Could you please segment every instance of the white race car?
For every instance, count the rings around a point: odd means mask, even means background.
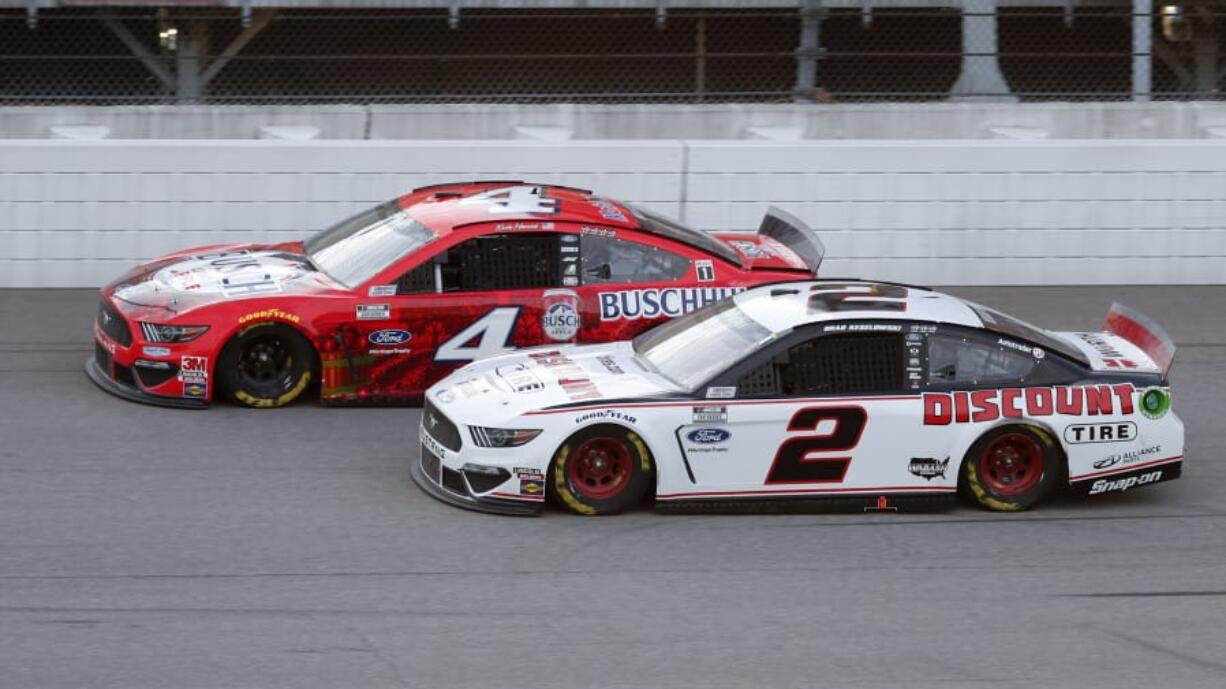
[[[1088,495],[1122,491],[1179,477],[1184,445],[1183,425],[1171,410],[1167,374],[1175,352],[1170,338],[1148,318],[1114,305],[1102,332],[1048,332],[986,307],[923,288],[884,283],[815,280],[759,287],[660,326],[631,341],[528,350],[472,363],[428,390],[422,418],[420,455],[412,460],[414,478],[430,494],[457,506],[511,514],[538,513],[547,496],[576,513],[609,515],[654,497],[656,504],[722,508],[729,503],[831,500],[851,501],[857,507],[888,510],[963,494],[982,507],[997,510],[1025,510],[1063,487]]]

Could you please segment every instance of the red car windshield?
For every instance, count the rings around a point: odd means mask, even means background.
[[[360,213],[316,234],[304,243],[304,249],[316,267],[350,289],[359,286],[392,264],[436,239],[437,234],[412,218],[394,200]]]

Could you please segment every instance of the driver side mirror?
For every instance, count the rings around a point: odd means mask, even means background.
[[[610,264],[604,263],[593,268],[589,268],[584,270],[585,275],[602,280],[609,280],[612,276],[612,270]]]

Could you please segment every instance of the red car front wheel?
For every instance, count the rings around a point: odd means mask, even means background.
[[[276,323],[264,322],[244,328],[225,347],[217,365],[217,375],[224,391],[235,404],[259,408],[284,407],[297,399],[309,387],[315,367],[315,352],[304,337],[290,327]]]

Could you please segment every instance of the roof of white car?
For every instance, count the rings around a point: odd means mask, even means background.
[[[773,332],[780,332],[811,323],[847,320],[908,320],[955,324],[979,328],[984,327],[983,321],[964,301],[954,296],[926,289],[892,284],[849,280],[812,280],[799,282],[776,284],[755,288],[735,296],[738,308]],[[863,304],[873,308],[856,308],[855,304]],[[892,304],[904,305],[901,310]]]

